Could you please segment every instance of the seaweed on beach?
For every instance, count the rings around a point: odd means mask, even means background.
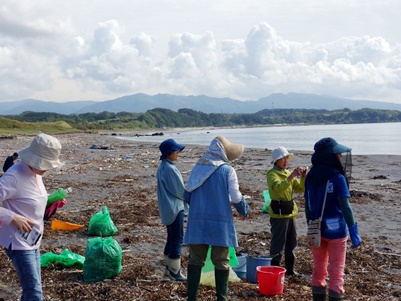
[[[51,229],[51,221],[46,221],[41,253],[50,252],[58,254],[67,249],[83,256],[88,238],[87,232],[90,218],[104,206],[108,207],[112,220],[119,231],[114,237],[122,248],[122,272],[114,278],[87,284],[83,280],[83,270],[76,267],[68,268],[54,264],[42,270],[44,300],[60,301],[91,300],[138,300],[186,300],[186,283],[172,282],[164,276],[163,250],[166,234],[165,226],[161,224],[158,213],[155,173],[157,169],[159,156],[156,144],[109,140],[107,135],[86,135],[77,139],[75,135],[62,135],[63,159],[66,163],[61,170],[50,171],[44,179],[48,191],[71,186],[73,191],[67,196],[67,204],[58,210],[53,218],[84,225],[81,229],[70,231],[56,231]],[[386,221],[381,233],[361,235],[364,241],[359,249],[348,248],[345,275],[346,300],[392,301],[401,299],[401,255],[399,245],[399,227],[389,227],[391,221],[397,226],[400,188],[397,182],[399,175],[391,175],[387,180],[373,179],[374,174],[382,175],[380,161],[366,174],[362,174],[355,166],[351,188],[351,200],[358,221],[372,227]],[[263,204],[262,191],[266,189],[264,174],[266,167],[259,163],[266,158],[266,150],[251,150],[242,161],[234,163],[238,173],[240,188],[247,200],[251,209],[248,220],[244,221],[234,212],[239,244],[238,252],[254,255],[267,255],[270,244],[270,229],[268,215],[261,210]],[[261,295],[257,285],[244,281],[229,284],[229,300],[311,300],[312,254],[305,241],[302,194],[295,197],[301,215],[296,220],[299,226],[296,268],[302,277],[285,277],[284,294],[271,298]],[[14,268],[2,249],[0,255],[0,300],[15,300],[19,298],[20,288]],[[184,182],[201,152],[196,145],[181,153],[177,167],[183,171]],[[200,286],[199,301],[215,299],[215,289],[208,286]],[[90,152],[86,146],[91,144],[113,144],[114,151],[105,150]],[[182,263],[184,274],[187,268],[188,247],[184,246]],[[309,159],[308,155],[296,157],[294,164],[306,165]],[[13,139],[24,146],[24,140]]]

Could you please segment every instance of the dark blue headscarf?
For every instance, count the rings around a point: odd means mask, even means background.
[[[341,174],[344,175],[344,171],[341,163],[337,158],[336,154],[326,154],[314,153],[311,160],[312,164],[312,167],[308,173],[307,177],[307,181],[312,185],[320,186],[321,184],[326,182],[330,179],[337,174]]]
[[[316,143],[314,147],[315,151],[311,158],[312,166],[311,170],[308,173],[306,181],[312,185],[319,186],[326,182],[330,179],[337,174],[341,174],[345,176],[344,168],[337,156],[337,154],[351,151],[351,149],[347,147],[337,143],[334,139],[330,138],[323,138]]]

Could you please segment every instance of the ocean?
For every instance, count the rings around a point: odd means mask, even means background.
[[[148,136],[132,137],[120,136],[117,138],[128,140],[152,142],[161,142],[166,139],[172,138],[181,144],[192,144],[208,146],[213,138],[220,135],[226,137],[230,142],[243,144],[245,148],[262,148],[273,149],[279,146],[285,146],[288,150],[313,151],[314,143],[324,137],[332,137],[340,143],[352,148],[352,153],[358,155],[379,154],[388,155],[401,155],[401,123],[370,123],[368,124],[349,124],[327,125],[290,125],[244,128],[219,128],[167,130],[154,131],[144,134],[149,135],[162,132],[164,136]]]

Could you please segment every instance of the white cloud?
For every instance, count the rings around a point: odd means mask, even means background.
[[[391,22],[398,19],[394,11],[401,6],[398,2],[388,0],[380,3],[360,0],[342,1],[303,1],[276,0],[268,1],[249,0],[246,5],[242,1],[202,2],[177,0],[174,4],[152,0],[148,2],[116,0],[111,7],[108,1],[100,0],[95,3],[83,0],[59,3],[48,0],[21,0],[21,5],[16,6],[12,0],[3,0],[0,6],[0,100],[18,100],[24,98],[37,98],[47,100],[109,99],[129,94],[140,93],[156,94],[163,93],[200,95],[245,99],[256,99],[278,92],[285,93],[292,92],[326,94],[343,97],[401,102],[401,38],[396,27],[390,32]]]
[[[152,53],[152,49],[154,41],[154,38],[141,32],[140,35],[135,37],[131,39],[130,44],[134,46],[138,51],[138,54],[145,57],[151,57]]]

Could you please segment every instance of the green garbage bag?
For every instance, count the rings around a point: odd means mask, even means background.
[[[40,258],[40,263],[42,268],[45,267],[49,266],[54,263],[56,263],[69,267],[76,265],[83,266],[85,259],[85,257],[78,254],[72,252],[67,249],[66,249],[60,254],[56,254],[52,252],[48,252],[41,255]]]
[[[90,220],[88,228],[88,235],[93,236],[98,236],[105,237],[112,236],[118,233],[118,229],[115,226],[110,216],[110,214],[107,208],[107,206],[103,206],[103,211],[100,211],[93,215]]]
[[[122,250],[119,244],[111,237],[106,238],[96,237],[88,240],[85,252],[85,260],[83,268],[84,272],[83,278],[85,282],[92,282],[101,281],[104,279],[112,278],[122,272]]]
[[[205,263],[202,269],[202,272],[205,272],[214,271],[214,266],[211,260],[211,246],[209,246],[209,247]],[[234,266],[238,265],[238,260],[236,256],[236,252],[234,247],[229,247],[229,264],[230,266]]]
[[[215,281],[214,266],[211,260],[211,246],[209,246],[209,247],[205,263],[202,269],[201,275],[200,284],[204,285],[209,286],[215,287]],[[240,282],[241,280],[236,274],[231,267],[234,266],[238,265],[238,260],[236,254],[235,248],[233,247],[229,247],[229,263],[230,267],[229,276],[229,282]]]
[[[270,193],[269,195],[269,190],[264,190],[263,193],[263,197],[265,201],[262,207],[262,212],[264,213],[268,213],[269,207],[271,202]]]

